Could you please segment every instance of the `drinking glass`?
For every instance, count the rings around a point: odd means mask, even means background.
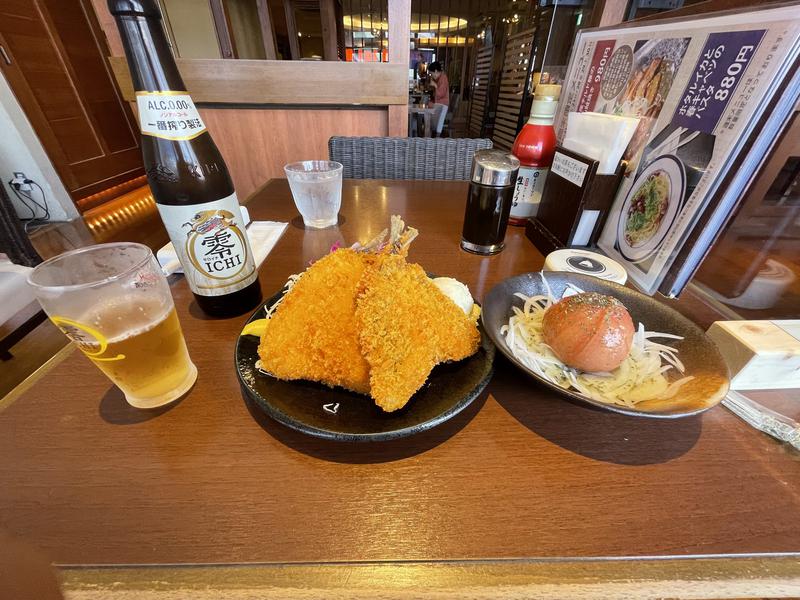
[[[311,228],[325,228],[335,225],[338,221],[338,214],[341,204],[342,176],[343,164],[332,161],[303,161],[287,164],[284,168],[295,203],[303,219],[305,226]]]
[[[178,398],[189,390],[196,380],[197,370],[189,356],[169,287],[157,261],[148,247],[135,243],[111,243],[91,246],[67,252],[41,263],[30,273],[28,280],[48,317],[86,356],[122,390],[131,405],[138,408],[152,408],[164,405]]]

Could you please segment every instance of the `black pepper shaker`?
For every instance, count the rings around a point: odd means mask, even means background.
[[[466,205],[461,245],[463,249],[476,254],[489,255],[502,251],[512,203],[515,184],[520,164],[519,160],[510,153],[499,150],[482,150],[475,153],[473,160],[471,178]]]

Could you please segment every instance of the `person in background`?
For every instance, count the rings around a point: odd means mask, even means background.
[[[447,76],[443,71],[441,63],[437,61],[430,63],[427,70],[430,75],[430,80],[429,85],[434,91],[433,95],[434,107],[438,108],[437,118],[435,130],[437,137],[441,135],[449,104],[449,80]]]

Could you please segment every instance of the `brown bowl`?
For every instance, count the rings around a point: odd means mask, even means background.
[[[617,298],[626,306],[636,326],[641,322],[648,331],[657,331],[682,336],[683,340],[668,340],[669,345],[678,350],[678,356],[686,368],[684,376],[695,376],[692,380],[683,385],[673,398],[646,400],[631,408],[600,402],[573,390],[566,390],[547,381],[522,364],[511,352],[500,332],[513,313],[512,306],[522,307],[523,301],[513,294],[521,293],[527,296],[545,294],[546,290],[539,272],[520,275],[504,280],[491,289],[483,302],[482,319],[485,330],[496,346],[512,363],[544,385],[569,398],[611,411],[629,415],[662,418],[674,418],[694,415],[717,405],[725,396],[729,387],[729,371],[717,347],[701,328],[679,313],[651,297],[615,283],[585,275],[563,272],[545,272],[544,276],[554,296],[559,299],[570,284],[582,290],[603,293]]]

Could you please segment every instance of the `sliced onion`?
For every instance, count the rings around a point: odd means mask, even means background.
[[[632,408],[638,403],[647,400],[672,398],[679,390],[692,377],[686,377],[670,382],[664,374],[673,369],[685,373],[685,367],[678,357],[678,351],[670,346],[652,341],[651,338],[679,340],[684,338],[673,334],[647,331],[641,322],[634,335],[630,352],[621,365],[612,372],[596,373],[583,372],[569,367],[559,360],[544,341],[542,324],[545,311],[556,302],[546,278],[540,273],[547,295],[526,296],[520,292],[513,295],[523,300],[522,308],[514,306],[507,324],[501,327],[500,331],[512,353],[522,364],[547,381],[565,389],[572,389],[589,398],[602,402]],[[635,391],[641,387],[662,390],[656,397],[641,397]],[[580,288],[570,285],[571,290],[581,294]]]

